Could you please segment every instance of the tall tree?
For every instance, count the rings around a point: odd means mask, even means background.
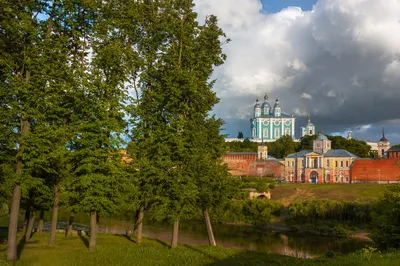
[[[218,101],[212,89],[213,82],[209,81],[214,66],[221,64],[225,58],[221,50],[221,42],[219,38],[224,36],[222,31],[218,28],[216,17],[212,16],[207,17],[204,25],[200,25],[196,20],[197,16],[193,9],[193,2],[189,0],[171,0],[167,1],[150,1],[142,6],[146,18],[142,26],[143,36],[139,46],[139,54],[143,56],[143,62],[138,86],[141,92],[140,103],[135,104],[133,139],[137,145],[138,169],[143,175],[151,173],[153,185],[165,193],[157,194],[158,211],[172,218],[174,223],[171,246],[176,247],[178,240],[179,220],[194,211],[199,191],[195,181],[196,175],[189,166],[195,147],[192,136],[194,131],[204,128],[195,126],[199,123],[204,124],[208,117],[209,112]]]

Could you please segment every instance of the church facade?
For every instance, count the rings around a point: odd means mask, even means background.
[[[258,142],[272,142],[277,140],[282,136],[286,135],[290,136],[295,140],[295,117],[282,113],[281,107],[277,98],[273,107],[269,104],[267,94],[264,97],[264,101],[261,106],[257,98],[254,108],[254,117],[250,121],[250,126],[251,140]]]

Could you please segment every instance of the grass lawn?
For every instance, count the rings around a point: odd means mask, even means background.
[[[400,253],[379,254],[375,253],[370,260],[362,259],[360,252],[343,256],[336,256],[332,258],[302,259],[269,253],[217,247],[202,246],[180,245],[175,249],[170,249],[168,244],[156,239],[144,239],[144,243],[137,245],[133,240],[121,235],[115,235],[99,234],[96,251],[87,250],[88,240],[87,236],[80,236],[65,238],[62,234],[57,235],[56,246],[52,247],[47,247],[47,240],[48,234],[39,235],[35,234],[29,243],[20,246],[20,258],[14,265],[104,265],[108,266],[115,265],[185,265],[189,266],[194,265],[398,265],[400,258]],[[12,265],[6,261],[6,244],[0,244],[0,265]]]
[[[387,185],[371,184],[278,184],[271,192],[271,199],[279,201],[286,206],[292,203],[316,199],[344,200],[347,201],[375,201],[385,190]]]

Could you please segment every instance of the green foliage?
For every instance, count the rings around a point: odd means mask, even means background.
[[[257,178],[256,185],[256,191],[259,193],[265,192],[267,191],[269,187],[267,183],[261,178]]]
[[[256,142],[252,142],[247,138],[242,141],[243,142],[238,141],[228,142],[225,143],[226,147],[226,150],[229,152],[257,152],[257,149],[259,144]]]
[[[372,256],[373,252],[377,250],[378,249],[367,245],[366,247],[361,249],[360,251],[361,255],[361,259],[363,260],[367,260],[370,261]]]
[[[238,223],[244,223],[258,225],[267,225],[271,223],[271,221],[279,217],[282,206],[280,203],[263,198],[258,198],[253,200],[247,199],[237,200],[239,199],[233,199],[223,204],[212,210],[211,216],[214,220],[219,222]],[[248,198],[248,191],[247,196]]]
[[[244,132],[238,132],[237,138],[239,139],[243,139],[244,138],[243,133]]]
[[[197,15],[193,10],[193,2],[189,0],[180,1],[173,0],[169,1],[134,2],[128,8],[139,33],[128,29],[129,37],[137,42],[138,57],[129,73],[133,89],[142,91],[133,101],[130,107],[132,127],[131,134],[132,144],[133,166],[138,172],[133,175],[137,178],[139,187],[137,196],[133,196],[135,208],[153,209],[158,217],[168,216],[175,220],[188,217],[199,208],[209,208],[230,197],[230,181],[225,167],[221,166],[220,159],[224,152],[223,145],[223,138],[219,133],[223,121],[208,115],[214,105],[219,101],[212,89],[214,82],[209,80],[214,67],[224,63],[225,57],[221,48],[221,42],[225,36],[219,27],[215,16],[208,16],[204,24],[199,24],[196,19]]]
[[[373,229],[374,229],[371,237],[374,241],[380,248],[387,249],[389,248],[400,249],[400,226],[399,228],[400,220],[400,184],[394,184],[388,186],[384,194],[378,201],[372,215]]]
[[[313,200],[300,203],[290,204],[288,208],[289,212],[289,219],[293,221],[302,222],[302,223],[328,220],[333,221],[348,222],[356,224],[365,224],[371,222],[371,217],[372,203],[352,202],[329,200]]]

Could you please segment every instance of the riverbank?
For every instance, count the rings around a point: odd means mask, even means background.
[[[132,239],[124,235],[98,234],[97,249],[93,251],[88,251],[88,236],[81,236],[65,237],[61,234],[56,235],[56,245],[52,247],[47,247],[47,240],[48,234],[44,233],[40,235],[35,234],[29,243],[20,242],[19,247],[20,258],[15,265],[50,265],[54,266],[63,265],[153,265],[234,265],[357,265],[397,265],[400,258],[400,253],[379,254],[374,252],[369,260],[360,252],[353,253],[346,255],[329,254],[330,258],[303,259],[266,252],[261,252],[230,248],[203,246],[180,245],[175,249],[170,249],[169,244],[160,240],[145,238],[143,243],[139,245]],[[6,244],[0,244],[0,265],[12,265],[6,262]]]
[[[279,202],[285,206],[289,206],[290,204],[303,202],[317,199],[320,200],[325,199],[329,200],[348,201],[371,202],[376,201],[385,190],[388,185],[370,184],[289,184],[277,184],[273,190],[271,190],[271,199]]]

